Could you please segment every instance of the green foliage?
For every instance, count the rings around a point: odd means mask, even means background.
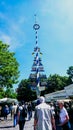
[[[18,62],[17,63],[15,56],[14,58],[15,53],[11,52],[9,52],[8,48],[9,50],[9,45],[5,44],[4,45],[2,41],[0,41],[0,87],[12,87],[12,85],[18,82],[19,73],[18,68],[19,65]]]
[[[23,101],[21,100],[26,101],[31,101],[36,99],[36,93],[31,90],[29,86],[30,86],[30,81],[26,79],[24,80],[22,80],[18,86],[17,91],[17,98],[19,101]]]
[[[55,75],[50,75],[47,80],[47,87],[45,91],[45,93],[49,93],[53,92],[64,89],[64,87],[70,84],[69,79],[68,77],[64,76],[60,76],[57,74],[53,74]]]
[[[6,88],[6,91],[5,89],[1,87],[0,90],[0,99],[7,97],[10,98],[17,98],[17,95],[12,88]]]
[[[11,88],[6,88],[5,93],[5,95],[9,98],[17,98],[17,96],[16,92],[13,92],[15,91]]]
[[[0,87],[0,99],[5,97],[5,93],[3,89],[3,88]]]
[[[70,79],[73,79],[73,66],[70,66],[67,71],[67,75],[68,74]]]
[[[53,74],[55,75],[50,75],[47,79],[47,86],[45,90],[41,91],[41,95],[48,94],[46,93],[51,93],[59,90],[63,90],[64,88],[65,87],[69,85],[70,83],[71,85],[71,81],[69,77],[65,76],[61,76],[57,74]],[[23,80],[22,80],[19,85],[17,89],[17,96],[18,100],[30,101],[31,99],[31,101],[36,99],[36,92],[33,92],[30,88],[29,86],[31,85],[31,80],[30,79],[26,80],[27,79]]]

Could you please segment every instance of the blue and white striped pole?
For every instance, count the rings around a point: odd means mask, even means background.
[[[36,52],[35,50],[36,56],[36,72],[37,80],[36,78],[37,82],[36,80],[37,84],[36,89],[37,97],[41,96],[40,95],[40,89],[39,91],[40,86],[40,82],[39,69],[39,61],[38,52],[39,54],[38,41],[37,31],[40,27],[38,23],[37,25],[35,20],[35,23],[33,27],[34,28],[36,32],[35,31],[36,35]]]
[[[36,47],[37,49],[36,49],[36,75],[37,75],[37,88],[36,88],[36,91],[37,91],[37,96],[40,96],[40,91],[39,91],[39,88],[40,88],[40,76],[39,76],[39,57],[38,57],[38,42],[36,42]],[[36,40],[37,41],[37,39]],[[37,37],[36,37],[37,38]]]

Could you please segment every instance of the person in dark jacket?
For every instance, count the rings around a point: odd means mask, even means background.
[[[22,104],[22,103],[19,104],[18,113],[18,118],[19,130],[23,130],[24,128],[25,123],[25,119],[27,115],[26,116],[26,111],[23,105]]]
[[[27,108],[28,110],[28,120],[30,120],[32,116],[32,107],[31,103],[29,103]]]
[[[7,120],[7,117],[9,113],[9,109],[8,105],[5,105],[3,110],[4,114],[4,119]]]

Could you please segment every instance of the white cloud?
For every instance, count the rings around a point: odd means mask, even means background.
[[[11,19],[13,18],[9,19],[8,17],[8,20],[7,20],[10,28],[12,32],[13,30],[16,34],[16,32],[21,33],[24,31],[22,30],[26,20],[25,16],[24,18],[23,15],[19,15],[21,16],[16,16],[18,17]]]
[[[0,40],[1,40],[5,43],[6,43],[10,44],[11,42],[11,38],[7,35],[2,32],[0,32]]]
[[[9,45],[10,45],[10,50],[14,51],[15,50],[18,48],[21,48],[19,47],[23,46],[23,44],[21,44],[19,40],[16,38],[12,36],[6,35],[5,33],[1,32],[0,33],[0,40],[1,40],[5,43]]]
[[[69,22],[72,26],[73,20],[73,0],[58,0],[60,1],[56,0],[55,1],[53,0],[49,1],[51,0],[44,0],[44,2],[40,4],[43,6],[40,7],[41,13],[48,17],[49,19],[50,14],[53,19],[54,17],[54,20],[58,21],[56,20],[61,20],[61,21],[66,19],[65,23],[66,21],[66,24],[69,24]]]
[[[19,22],[18,20],[19,24],[21,24],[25,23],[26,19],[25,17],[21,16],[20,15]]]
[[[44,22],[45,20],[45,25],[43,22],[43,27],[46,28],[47,34],[48,32],[48,30],[51,31],[52,36],[56,39],[54,40],[58,39],[57,40],[59,39],[60,42],[64,44],[72,44],[73,42],[73,36],[72,38],[73,32],[73,0],[50,0],[52,1],[48,0],[43,0],[45,1],[41,2],[40,7],[40,11],[43,16],[44,20],[41,21]],[[47,25],[47,29],[46,27]],[[50,30],[48,29],[52,29]]]
[[[14,50],[21,47],[21,45],[22,47],[24,43],[21,42],[23,42],[23,38],[24,36],[24,41],[26,44],[25,39],[25,34],[23,28],[23,23],[24,23],[26,19],[24,18],[22,17],[24,16],[19,16],[19,19],[17,16],[18,20],[15,20],[15,18],[11,18],[6,14],[4,14],[0,12],[0,18],[3,22],[4,20],[4,26],[3,24],[4,28],[3,29],[1,25],[0,30],[1,30],[0,33],[0,41],[1,39],[4,43],[8,43],[10,45],[10,49],[13,50]]]
[[[49,0],[45,0],[41,2],[40,5],[40,11],[44,13],[45,15],[49,13],[53,13],[53,14],[57,12],[57,13],[61,13],[60,12],[64,14],[65,13],[71,15],[73,14],[73,0],[50,0],[52,1]]]

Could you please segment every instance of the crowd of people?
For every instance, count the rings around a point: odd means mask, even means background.
[[[28,122],[32,117],[32,106],[31,102],[27,102],[29,103],[25,102],[25,103],[22,101],[23,102],[15,103],[14,102],[8,105],[6,104],[2,106],[0,106],[0,115],[4,117],[4,120],[8,120],[7,119],[9,113],[11,117],[11,120],[13,120],[13,127],[15,127],[18,123],[19,125],[19,130],[23,130],[24,128],[24,126],[26,118],[27,118]]]
[[[11,120],[13,120],[13,127],[15,127],[18,123],[19,127],[19,130],[23,130],[24,128],[25,122],[27,117],[28,122],[30,119],[31,121],[32,115],[32,111],[34,110],[34,127],[33,130],[71,130],[72,125],[73,121],[73,109],[72,104],[71,102],[67,103],[64,103],[64,102],[60,100],[61,101],[47,103],[45,102],[45,98],[42,96],[38,98],[37,101],[36,106],[35,104],[35,109],[34,109],[33,108],[33,104],[30,102],[20,102],[17,104],[18,103],[13,103],[8,106],[7,104],[3,106],[3,109],[0,105],[0,111],[1,113],[1,109],[4,117],[4,120],[7,120],[7,117],[9,113],[11,116]]]

